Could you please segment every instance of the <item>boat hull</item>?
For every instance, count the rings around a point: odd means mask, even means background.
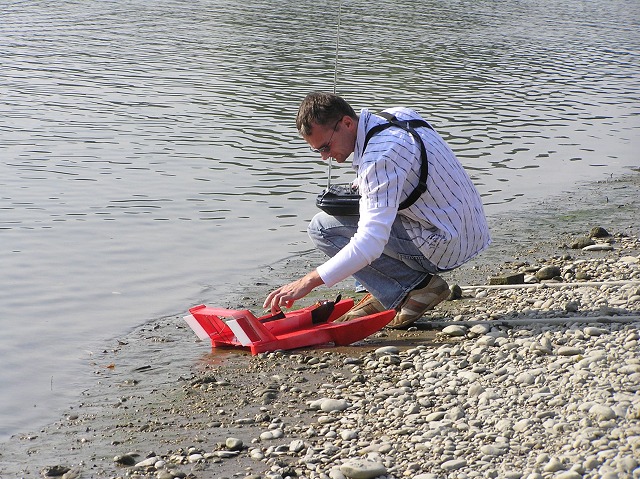
[[[363,339],[380,330],[394,318],[396,311],[390,310],[345,322],[335,323],[337,319],[353,307],[353,299],[338,300],[322,318],[317,314],[324,303],[285,313],[256,317],[248,310],[233,310],[200,305],[190,308],[185,320],[201,339],[210,338],[213,348],[236,347],[249,349],[253,355],[269,351],[295,349],[330,343],[340,346],[348,345]]]

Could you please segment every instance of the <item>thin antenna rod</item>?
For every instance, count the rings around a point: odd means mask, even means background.
[[[339,48],[340,34],[341,14],[341,10],[342,0],[339,0],[339,10],[337,27],[336,40],[336,46],[334,68],[334,72],[333,93],[335,96],[337,89],[337,80],[338,66]],[[328,157],[328,175],[327,190],[329,190],[331,183],[332,157]]]
[[[342,0],[339,0],[339,9],[337,29],[336,40],[336,50],[335,57],[334,72],[334,76],[333,93],[336,94],[337,79],[338,65],[339,50],[340,32],[341,14],[341,10]]]

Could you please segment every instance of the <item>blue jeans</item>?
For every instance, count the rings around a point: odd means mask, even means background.
[[[419,250],[409,237],[398,215],[392,226],[389,240],[381,256],[370,264],[353,275],[355,279],[364,285],[369,292],[387,308],[393,309],[399,306],[410,291],[431,274],[436,274],[438,270]],[[356,233],[359,216],[333,216],[320,212],[314,216],[308,227],[308,233],[317,248],[329,256],[333,256],[349,243],[351,237]]]

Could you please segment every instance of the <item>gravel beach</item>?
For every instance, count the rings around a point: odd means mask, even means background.
[[[0,447],[0,477],[127,478],[375,479],[497,478],[640,479],[640,174],[634,173],[626,177],[587,185],[516,215],[490,218],[494,242],[489,251],[462,268],[443,276],[452,287],[452,297],[406,331],[384,330],[355,345],[251,355],[241,350],[212,351],[207,343],[198,341],[179,315],[157,319],[106,346],[87,363],[97,378],[55,423],[16,435]],[[223,307],[258,310],[267,292],[312,267],[321,259],[315,252],[264,268]],[[323,288],[297,307],[340,294],[356,297],[349,281],[329,290]]]

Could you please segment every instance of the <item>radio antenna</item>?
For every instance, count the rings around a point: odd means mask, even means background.
[[[337,85],[338,61],[339,53],[340,30],[341,18],[341,10],[342,0],[339,0],[339,10],[337,27],[336,38],[336,47],[335,52],[334,71],[333,94],[336,95]],[[329,190],[331,183],[332,157],[328,157],[328,174],[327,191]]]
[[[333,93],[336,94],[338,64],[339,48],[340,34],[341,12],[341,8],[342,0],[339,0],[339,10],[337,27],[336,40],[336,50],[335,54],[334,73]]]

